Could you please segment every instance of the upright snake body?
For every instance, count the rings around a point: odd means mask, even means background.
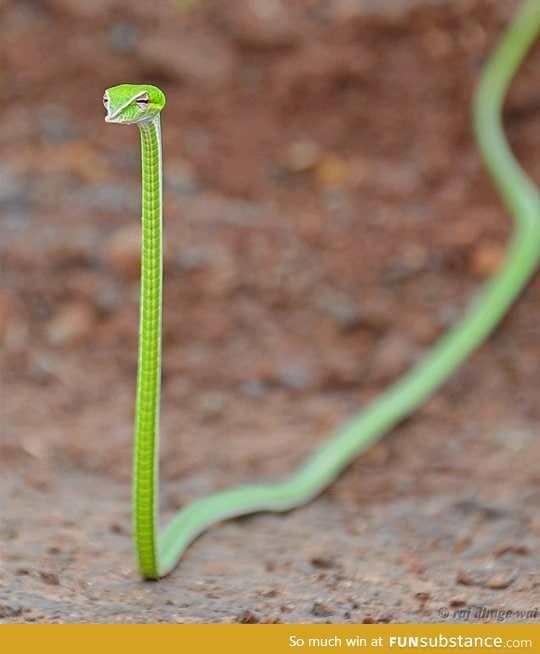
[[[492,177],[514,218],[514,230],[503,266],[488,282],[460,322],[441,338],[419,363],[321,445],[290,477],[277,483],[249,485],[217,492],[197,500],[179,511],[158,536],[158,455],[162,293],[162,173],[160,113],[165,105],[165,95],[156,86],[125,84],[109,88],[104,95],[107,122],[138,125],[141,136],[142,164],[142,254],[139,358],[136,403],[134,471],[134,536],[139,570],[143,579],[157,579],[171,572],[190,543],[211,524],[225,519],[261,511],[284,511],[304,504],[319,494],[364,450],[407,416],[438,388],[495,327],[537,268],[540,256],[540,193],[512,155],[502,129],[501,109],[508,86],[526,53],[540,32],[540,0],[526,0],[488,64],[477,91],[474,106],[474,126],[477,143]]]

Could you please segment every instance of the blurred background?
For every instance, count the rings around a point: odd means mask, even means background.
[[[418,413],[365,455],[315,504],[286,516],[260,516],[214,529],[193,546],[179,572],[157,586],[141,585],[136,579],[129,541],[131,449],[138,319],[140,153],[137,129],[104,124],[103,89],[124,82],[157,84],[169,97],[163,118],[165,186],[165,278],[162,443],[163,507],[166,514],[206,492],[234,483],[283,477],[337,425],[395,379],[458,319],[467,303],[501,263],[512,224],[475,151],[470,126],[471,92],[490,51],[520,3],[489,0],[161,0],[2,0],[0,193],[3,268],[1,281],[3,557],[7,572],[0,588],[0,617],[6,621],[331,622],[437,620],[437,606],[504,605],[512,609],[533,608],[533,570],[538,568],[538,452],[540,368],[538,364],[539,280],[535,279],[491,340]],[[528,173],[540,183],[540,51],[536,47],[514,82],[505,115],[509,139]]]

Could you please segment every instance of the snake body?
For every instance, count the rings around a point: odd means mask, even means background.
[[[140,575],[145,579],[157,579],[171,572],[191,542],[210,525],[222,520],[261,511],[285,511],[304,504],[319,494],[362,452],[408,415],[438,388],[495,327],[537,268],[540,256],[540,193],[512,155],[502,129],[501,112],[507,89],[519,65],[540,31],[540,1],[526,0],[486,67],[474,100],[474,129],[478,146],[488,169],[514,219],[514,229],[503,266],[487,283],[464,316],[412,369],[384,392],[371,404],[334,433],[289,477],[276,483],[246,485],[214,493],[195,501],[179,511],[158,535],[158,455],[162,293],[162,173],[160,113],[165,105],[165,96],[158,88],[150,85],[124,84],[108,89],[104,96],[107,123],[138,124],[141,137],[142,165],[142,251],[139,360],[137,383],[133,488],[135,547]]]

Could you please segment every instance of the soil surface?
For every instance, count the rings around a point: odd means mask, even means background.
[[[103,89],[125,81],[158,83],[169,97],[163,114],[166,212],[166,258],[161,483],[163,517],[202,494],[237,483],[283,477],[346,418],[394,380],[458,319],[464,308],[502,260],[512,223],[477,156],[469,127],[473,83],[518,3],[483,0],[377,2],[373,0],[134,2],[126,0],[6,0],[1,3],[3,34],[1,202],[3,219],[3,272],[0,298],[3,376],[1,619],[6,622],[529,622],[538,620],[540,407],[539,325],[540,278],[534,279],[497,331],[431,400],[358,460],[317,501],[286,515],[261,515],[217,525],[194,542],[176,571],[158,583],[141,583],[136,574],[130,536],[130,476],[138,313],[139,147],[136,129],[103,124]],[[505,115],[508,136],[524,167],[540,183],[540,49],[534,50],[513,85]]]

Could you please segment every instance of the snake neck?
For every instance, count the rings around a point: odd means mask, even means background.
[[[161,369],[162,253],[162,174],[160,121],[158,116],[150,121],[140,123],[142,166],[142,242],[139,353],[136,401],[134,468],[134,531],[136,535],[136,551],[140,571],[143,577],[157,580],[159,573],[157,538],[158,524],[158,461],[159,412]]]

